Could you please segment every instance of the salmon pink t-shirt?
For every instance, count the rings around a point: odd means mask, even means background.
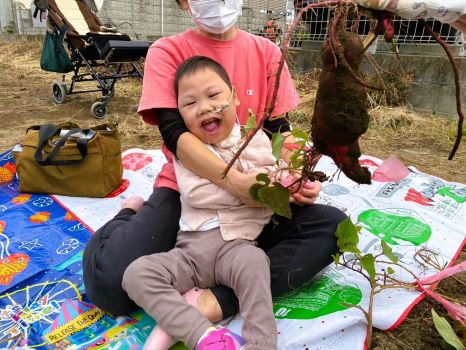
[[[224,41],[211,39],[201,35],[189,28],[184,32],[173,36],[161,38],[150,47],[146,59],[144,70],[143,88],[138,110],[145,122],[157,125],[157,117],[154,108],[178,108],[174,88],[174,79],[176,70],[182,62],[191,57],[197,55],[206,56],[219,62],[227,71],[236,91],[240,104],[236,109],[240,124],[244,124],[248,117],[248,108],[256,114],[258,120],[262,117],[272,96],[276,74],[281,54],[279,47],[266,38],[253,35],[238,29],[236,35],[233,39]],[[301,102],[286,64],[281,74],[278,94],[272,116],[276,116],[288,112]],[[163,167],[155,183],[155,187],[168,187],[178,191],[173,165],[172,155],[164,145],[162,149],[168,161]]]

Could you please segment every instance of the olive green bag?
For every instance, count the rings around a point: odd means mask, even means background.
[[[13,150],[19,180],[20,192],[33,193],[41,193],[88,197],[105,197],[121,184],[122,176],[121,142],[116,124],[103,124],[88,129],[84,129],[73,123],[63,123],[57,125],[49,124],[33,126],[28,128],[20,151]]]

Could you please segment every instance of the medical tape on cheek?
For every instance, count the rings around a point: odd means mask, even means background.
[[[217,113],[222,113],[227,109],[230,107],[230,103],[232,99],[234,91],[234,89],[232,89],[230,97],[227,103],[221,104],[218,108],[213,111]]]

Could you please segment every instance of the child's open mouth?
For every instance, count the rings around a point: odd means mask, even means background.
[[[201,122],[201,126],[208,134],[212,134],[218,131],[218,130],[221,126],[222,122],[221,119],[213,117],[205,120]]]

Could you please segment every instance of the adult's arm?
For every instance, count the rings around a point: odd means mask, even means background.
[[[442,22],[451,24],[453,26],[464,34],[466,34],[466,6],[464,0],[425,0],[421,1],[413,0],[356,0],[356,3],[361,6],[378,10],[386,10],[392,12],[401,17],[409,19],[422,18],[433,18]]]
[[[245,204],[254,207],[258,207],[262,205],[254,200],[249,196],[249,189],[256,181],[254,173],[244,174],[235,169],[231,169],[225,178],[223,173],[226,166],[224,162],[216,156],[208,149],[204,143],[190,133],[183,121],[179,113],[176,109],[156,109],[158,119],[160,132],[169,150],[176,155],[187,169],[201,177],[206,179],[237,197]]]
[[[450,24],[455,28],[460,31],[463,35],[466,35],[466,14],[464,15],[463,15],[457,20],[451,23]]]

